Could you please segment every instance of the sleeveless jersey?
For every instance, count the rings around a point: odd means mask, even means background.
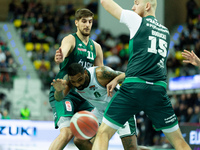
[[[82,42],[76,34],[75,32],[74,34],[72,34],[75,38],[75,47],[71,53],[70,53],[68,57],[67,56],[61,64],[60,62],[60,69],[58,73],[55,78],[56,79],[58,78],[63,79],[63,77],[67,74],[67,70],[70,64],[71,65],[73,63],[77,63],[81,64],[84,68],[88,68],[93,66],[94,65],[94,61],[96,57],[96,52],[94,44],[92,40],[90,38],[87,45],[87,46]],[[53,86],[52,85],[50,91],[55,91],[55,90]]]
[[[80,94],[79,95],[88,101],[101,112],[104,112],[106,108],[112,97],[108,97],[107,95],[107,91],[106,87],[103,87],[98,81],[96,75],[96,68],[98,67],[92,67],[88,69],[88,71],[90,78],[90,82],[87,88],[80,90],[76,89],[76,92]],[[113,96],[116,92],[116,89],[114,90],[113,91]]]
[[[70,64],[71,65],[73,63],[77,63],[81,64],[84,68],[88,68],[93,66],[94,65],[94,61],[96,57],[96,52],[94,44],[92,40],[90,38],[87,45],[84,44],[79,38],[76,34],[75,32],[74,34],[72,34],[75,38],[75,47],[71,54],[70,55],[64,59],[64,60],[60,65],[60,70],[58,74],[56,75],[56,79],[58,78],[62,79],[67,73],[67,70]]]
[[[155,17],[151,16],[147,16],[147,17],[142,18],[142,22],[137,32],[133,38],[129,40],[129,58],[126,73],[126,78],[131,77],[138,77],[146,81],[154,82],[159,81],[165,81],[166,83],[167,73],[166,64],[168,51],[170,42],[170,35],[168,29],[162,25],[157,21]]]

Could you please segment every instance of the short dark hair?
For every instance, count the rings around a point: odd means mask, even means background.
[[[94,13],[90,11],[90,10],[86,8],[81,8],[83,9],[78,9],[75,14],[75,19],[78,20],[79,20],[83,17],[92,17],[93,18],[94,17]]]
[[[80,64],[76,63],[72,63],[68,68],[68,76],[73,76],[79,73],[84,74],[84,69]]]

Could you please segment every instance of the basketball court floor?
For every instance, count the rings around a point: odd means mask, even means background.
[[[0,150],[48,150],[49,146],[50,146],[51,142],[32,142],[34,143],[29,142],[25,142],[21,141],[22,142],[15,142],[17,143],[13,142],[12,143],[8,142],[2,142],[4,141],[0,142]],[[123,150],[123,146],[121,144],[121,140],[120,143],[113,145],[114,144],[110,144],[108,150]],[[76,148],[76,146],[72,143],[74,142],[70,142],[64,150],[78,150],[78,148]],[[175,150],[173,149],[167,149],[156,147],[148,147],[152,150]]]

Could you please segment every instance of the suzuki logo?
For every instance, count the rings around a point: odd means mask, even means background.
[[[12,136],[20,135],[24,136],[22,135],[32,136],[36,136],[36,127],[25,127],[27,128],[23,127],[18,127],[4,126],[0,126],[0,136],[3,135],[8,135],[8,134]]]

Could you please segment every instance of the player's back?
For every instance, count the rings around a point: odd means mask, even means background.
[[[130,38],[129,47],[129,60],[126,73],[126,77],[138,77],[146,81],[154,82],[159,81],[166,81],[166,65],[167,55],[169,47],[170,35],[168,29],[162,25],[157,21],[155,17],[151,16],[148,16],[143,18],[140,27],[135,35],[131,40]]]

